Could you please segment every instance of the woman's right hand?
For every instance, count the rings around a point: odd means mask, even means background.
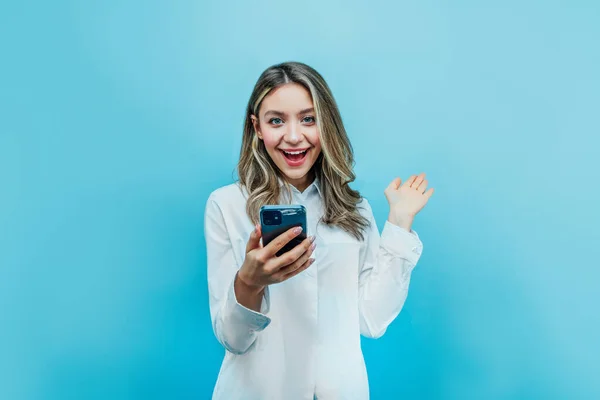
[[[251,235],[246,248],[246,257],[238,273],[238,278],[249,288],[260,291],[270,284],[282,282],[298,274],[308,268],[314,261],[311,256],[316,246],[314,242],[314,236],[308,238],[291,250],[279,256],[275,254],[291,240],[300,234],[302,230],[298,227],[289,229],[270,242],[267,246],[262,247],[260,240],[262,235],[260,225],[257,225]]]

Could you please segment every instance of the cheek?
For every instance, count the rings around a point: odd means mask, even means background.
[[[265,146],[268,150],[272,150],[273,149],[279,144],[281,137],[281,136],[278,132],[274,131],[271,129],[266,129],[264,130],[263,131],[263,141]]]
[[[305,136],[308,141],[319,150],[321,148],[320,141],[320,135],[317,127],[309,132],[307,132]]]

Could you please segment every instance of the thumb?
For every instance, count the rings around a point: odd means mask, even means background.
[[[250,252],[250,251],[260,247],[261,231],[260,225],[257,224],[251,234],[246,247],[246,253]]]
[[[400,178],[398,177],[397,177],[392,180],[392,181],[388,186],[385,191],[386,194],[391,191],[393,190],[397,190],[399,186],[400,186],[402,182]]]

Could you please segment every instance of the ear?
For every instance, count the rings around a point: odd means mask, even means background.
[[[251,115],[250,117],[255,131],[259,139],[261,140],[263,139],[262,134],[260,131],[260,125],[258,119],[255,115]]]

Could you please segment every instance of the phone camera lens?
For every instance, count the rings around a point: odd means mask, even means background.
[[[265,211],[263,214],[263,221],[265,225],[280,225],[281,223],[281,212],[279,211]]]

